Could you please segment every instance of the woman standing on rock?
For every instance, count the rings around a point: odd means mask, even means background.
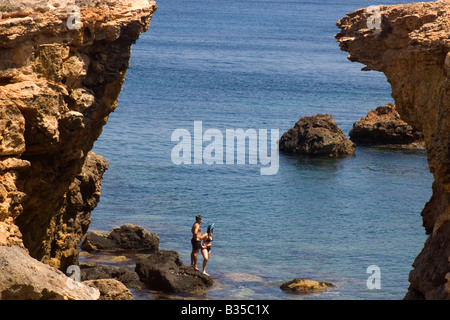
[[[202,254],[204,258],[203,263],[203,272],[206,276],[207,275],[206,270],[207,263],[211,255],[212,242],[213,240],[214,222],[213,224],[208,226],[207,231],[208,232],[203,235],[202,236]]]

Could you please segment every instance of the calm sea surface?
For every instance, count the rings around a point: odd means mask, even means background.
[[[424,151],[395,151],[358,147],[355,156],[337,160],[302,159],[280,154],[278,174],[266,176],[260,174],[261,165],[193,165],[174,165],[171,158],[171,150],[177,143],[170,140],[175,129],[194,130],[194,121],[203,121],[203,129],[217,129],[224,133],[226,129],[278,129],[281,134],[291,128],[300,117],[323,113],[330,113],[347,135],[353,124],[377,106],[392,102],[390,87],[382,73],[360,71],[362,65],[349,62],[333,37],[338,32],[336,21],[352,10],[377,4],[372,1],[265,1],[159,0],[149,31],[142,35],[132,50],[131,63],[117,109],[112,115],[94,149],[108,160],[110,168],[104,176],[101,202],[92,215],[91,230],[107,230],[126,223],[138,224],[159,235],[161,249],[177,250],[185,264],[190,264],[190,229],[196,213],[204,216],[203,231],[211,222],[216,224],[212,255],[207,271],[217,282],[213,288],[197,298],[216,299],[402,299],[408,288],[408,276],[413,260],[422,248],[425,238],[420,212],[431,195],[431,179]],[[299,277],[328,281],[338,285],[335,289],[317,295],[295,296],[284,293],[278,288],[281,283]],[[366,285],[369,265],[378,265],[381,271],[381,289],[369,290]],[[136,299],[155,299],[161,297],[158,293],[137,292]],[[406,2],[387,0],[383,5]]]

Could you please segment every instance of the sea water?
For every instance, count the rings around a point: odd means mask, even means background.
[[[93,211],[90,230],[106,230],[128,223],[138,224],[160,236],[160,249],[177,250],[185,264],[190,264],[190,230],[196,214],[204,216],[203,232],[210,223],[215,223],[213,248],[207,271],[215,280],[214,287],[196,298],[215,299],[402,299],[408,288],[408,276],[414,259],[422,248],[426,237],[422,225],[420,213],[431,194],[432,177],[428,170],[425,152],[358,147],[354,156],[341,159],[308,159],[279,154],[279,169],[275,175],[260,175],[261,165],[244,164],[178,165],[172,161],[171,153],[176,143],[170,139],[176,129],[194,130],[194,121],[202,121],[204,131],[211,128],[224,132],[228,129],[278,129],[281,134],[291,128],[300,117],[323,113],[330,113],[347,136],[353,124],[375,107],[392,102],[390,86],[382,73],[361,71],[362,65],[348,61],[335,40],[337,20],[356,9],[378,4],[372,1],[281,1],[160,0],[148,32],[144,33],[133,47],[130,65],[116,111],[112,114],[93,150],[108,159],[110,167],[104,176],[100,205]],[[305,278],[332,282],[336,288],[319,294],[297,296],[281,292],[279,285],[294,278]],[[368,266],[379,266],[379,289],[370,289]],[[158,299],[161,294],[143,290],[135,294],[137,299]],[[388,0],[382,4],[405,3]]]

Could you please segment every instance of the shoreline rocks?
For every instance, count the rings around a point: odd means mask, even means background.
[[[204,290],[212,286],[214,282],[211,277],[183,264],[177,252],[168,250],[161,250],[138,260],[135,269],[141,280],[151,289],[161,291],[168,293],[191,293]]]
[[[107,265],[100,262],[93,264],[80,264],[81,280],[85,281],[107,279],[113,279],[120,282],[130,289],[147,289],[161,291],[165,293],[193,293],[206,290],[215,284],[211,277],[184,264],[176,251],[164,250],[159,250],[159,237],[140,226],[128,224],[115,228],[108,232],[101,232],[95,231],[87,233],[80,249],[87,248],[93,254],[102,255],[102,253],[108,254],[110,260],[110,254],[118,253],[118,264],[123,264],[123,257],[128,265],[134,265],[134,271],[129,268]],[[137,262],[133,263],[124,254],[134,256]],[[107,286],[100,290],[102,295],[107,293]],[[111,264],[106,259],[103,263]],[[113,291],[118,290],[113,285]]]
[[[279,149],[284,152],[316,157],[329,157],[333,158],[343,156],[353,155],[356,147],[354,143],[348,139],[329,114],[315,114],[317,115],[304,117],[300,118],[294,126],[282,135],[279,141]]]

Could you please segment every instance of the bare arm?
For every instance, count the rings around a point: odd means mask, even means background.
[[[199,240],[203,239],[202,238],[200,226],[199,224],[195,224],[192,229],[193,237],[194,237]]]

